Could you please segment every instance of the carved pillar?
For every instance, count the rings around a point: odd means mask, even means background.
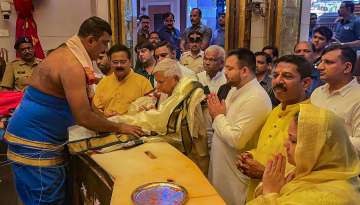
[[[110,0],[110,16],[111,26],[113,31],[112,40],[112,44],[121,43],[125,45],[131,49],[133,48],[136,41],[136,23],[137,17],[136,13],[137,4],[137,0]]]
[[[275,44],[279,49],[280,55],[289,54],[293,52],[293,48],[298,41],[300,33],[301,17],[301,10],[302,0],[277,0],[276,19]]]
[[[226,21],[225,46],[226,50],[229,50],[241,47],[250,48],[251,20],[251,10],[247,8],[249,8],[249,4],[251,0],[226,0],[227,9],[226,14]]]
[[[110,14],[110,22],[112,29],[113,34],[112,37],[112,44],[115,44],[121,42],[121,36],[120,38],[121,32],[121,25],[119,25],[119,22],[121,22],[121,11],[119,5],[121,4],[121,0],[110,0],[109,4]]]

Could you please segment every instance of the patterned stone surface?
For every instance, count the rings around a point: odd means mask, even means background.
[[[299,38],[300,26],[301,20],[300,22],[301,14],[301,0],[282,0],[282,11],[281,18],[279,44],[280,42],[279,49],[280,55],[289,54],[293,52],[293,49]]]

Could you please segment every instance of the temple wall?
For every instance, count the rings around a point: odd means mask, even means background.
[[[45,52],[50,49],[55,48],[77,32],[80,25],[83,20],[91,16],[96,15],[108,20],[108,1],[102,0],[45,0],[47,1],[39,0],[33,0],[34,10],[33,14],[38,27],[38,34],[43,48]],[[5,21],[1,15],[0,18],[0,47],[8,49],[9,55],[9,60],[15,59],[15,51],[13,47],[15,40],[15,31],[17,15],[13,5],[11,5],[12,9],[10,19]]]

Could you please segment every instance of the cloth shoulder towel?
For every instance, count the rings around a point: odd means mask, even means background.
[[[95,84],[96,80],[93,66],[92,61],[89,55],[83,45],[80,39],[76,34],[75,36],[74,36],[67,40],[66,44],[69,49],[83,67],[85,72],[87,85],[88,99],[92,99],[95,93]]]

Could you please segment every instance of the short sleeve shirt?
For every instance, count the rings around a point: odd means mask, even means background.
[[[1,82],[0,86],[3,87],[11,89],[20,90],[20,91],[24,89],[29,82],[29,78],[31,77],[33,69],[36,66],[40,63],[40,59],[36,59],[32,62],[26,62],[20,59],[17,59],[7,65],[6,68],[3,78]]]
[[[194,58],[189,50],[188,52],[184,52],[180,59],[180,63],[186,67],[190,69],[195,73],[198,73],[203,71],[203,60],[204,52],[202,51],[195,57]]]
[[[344,20],[344,19],[337,22],[335,32],[335,36],[339,41],[343,43],[350,42],[358,40],[360,40],[360,18],[355,16],[353,16],[348,20]]]
[[[164,26],[158,31],[159,33],[160,38],[162,41],[166,41],[169,42],[172,46],[176,48],[177,59],[178,58],[180,57],[180,32],[178,29],[174,28],[173,30],[169,30],[166,26]]]
[[[148,40],[149,40],[149,31],[141,30],[139,30],[137,36],[137,41],[138,43],[142,43]]]
[[[225,45],[225,29],[223,28],[218,28],[214,33],[212,37],[211,45],[218,45],[222,47],[226,46]]]

